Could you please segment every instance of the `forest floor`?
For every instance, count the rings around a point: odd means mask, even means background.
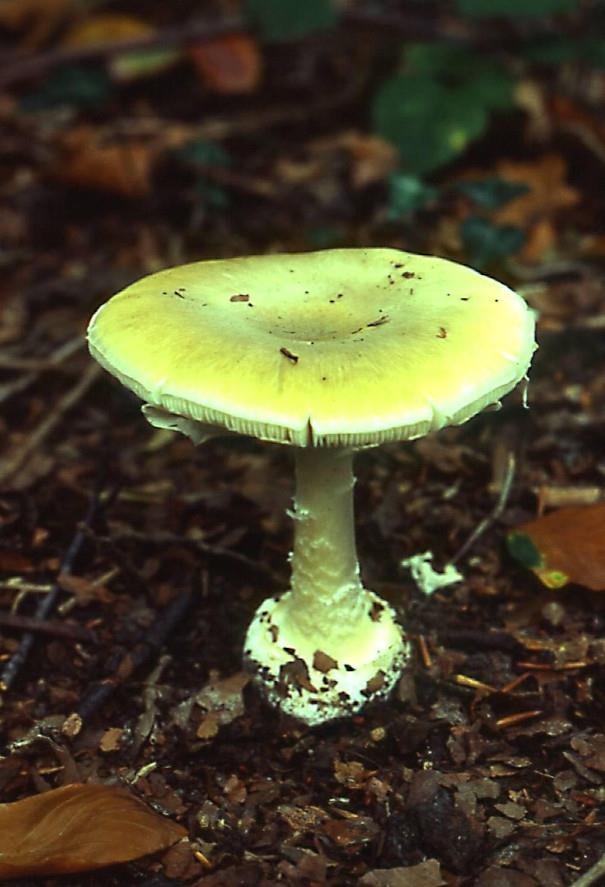
[[[468,207],[450,191],[416,215],[394,220],[385,214],[385,182],[394,161],[388,146],[363,134],[367,79],[356,82],[346,64],[370,67],[363,35],[355,31],[337,53],[320,42],[313,58],[279,47],[267,53],[265,81],[244,98],[217,96],[180,68],[119,86],[102,107],[80,111],[65,103],[25,112],[22,97],[46,76],[15,82],[0,98],[3,163],[0,468],[0,799],[5,803],[77,781],[124,785],[156,810],[185,825],[190,838],[159,855],[98,872],[43,878],[49,886],[260,885],[551,887],[572,884],[605,853],[605,605],[604,556],[605,287],[603,282],[605,150],[556,123],[540,143],[527,138],[526,119],[517,111],[496,122],[489,136],[443,173],[439,183],[468,178],[469,171],[514,168],[535,202],[517,215],[527,249],[488,270],[520,289],[538,313],[538,342],[525,409],[520,391],[508,396],[501,410],[412,443],[390,444],[357,454],[357,538],[364,582],[391,602],[413,643],[413,658],[390,699],[346,720],[311,729],[268,708],[241,669],[242,636],[258,602],[287,587],[293,466],[290,449],[245,439],[214,440],[196,450],[187,439],[147,427],[136,399],[90,362],[85,345],[85,325],[100,303],[137,277],[170,264],[210,257],[333,246],[382,245],[465,258],[458,235]],[[593,509],[591,529],[568,533],[571,584],[552,590],[508,553],[507,533],[551,510],[569,506]],[[418,552],[431,551],[440,569],[471,539],[456,563],[463,581],[424,595],[400,562]],[[200,146],[195,167],[178,150],[192,141]],[[331,90],[317,86],[332,76]]]

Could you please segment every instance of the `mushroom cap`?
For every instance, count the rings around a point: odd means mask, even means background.
[[[460,424],[511,390],[527,372],[534,348],[534,316],[521,297],[505,286],[455,262],[383,248],[368,248],[210,260],[168,269],[141,279],[110,299],[92,318],[88,332],[91,354],[111,373],[153,407],[212,426],[283,443],[304,446],[369,446],[389,440],[413,439],[447,424]]]

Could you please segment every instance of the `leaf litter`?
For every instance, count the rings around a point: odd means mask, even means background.
[[[383,9],[317,0],[304,4],[308,32],[289,14],[249,28],[236,1],[232,29],[145,1],[131,29],[156,59],[126,45],[103,3],[86,12],[72,2],[3,3],[0,19],[10,42],[0,99],[7,184],[0,228],[3,241],[0,383],[3,485],[0,495],[0,608],[9,616],[1,635],[2,699],[1,798],[7,805],[49,802],[76,780],[129,785],[127,799],[142,798],[156,828],[188,831],[162,858],[144,858],[86,876],[91,887],[146,883],[217,885],[315,884],[342,887],[363,883],[489,887],[572,884],[605,850],[601,820],[605,654],[598,574],[598,512],[583,511],[567,523],[558,509],[602,507],[605,352],[603,348],[603,164],[595,72],[569,62],[554,69],[533,68],[522,53],[530,34],[509,17],[510,41],[503,47],[501,23],[458,18],[456,58],[467,63],[477,44],[497,39],[499,70],[472,59],[492,79],[488,104],[464,75],[464,138],[490,125],[466,155],[455,137],[447,146],[448,168],[425,180],[404,167],[400,147],[369,131],[371,91],[389,73],[384,38],[422,43],[405,57],[445,90],[442,45],[454,7],[446,21],[416,5],[403,35]],[[417,655],[390,700],[346,721],[311,732],[267,709],[240,670],[241,639],[257,601],[286,587],[292,469],[288,453],[242,441],[212,441],[197,451],[164,432],[158,437],[143,425],[137,404],[102,376],[88,379],[85,349],[73,347],[99,302],[145,272],[201,257],[355,244],[396,246],[471,261],[474,247],[490,272],[523,291],[541,316],[528,412],[514,395],[498,413],[417,442],[357,455],[358,537],[364,550],[365,580],[403,613]],[[573,580],[563,588],[546,588],[506,550],[506,534],[528,528],[551,573],[554,545],[534,522],[550,521],[566,563],[553,566]],[[423,596],[400,568],[402,560],[430,550],[440,566],[461,552],[460,581]],[[516,73],[540,105],[540,135],[525,111],[487,108]],[[434,163],[452,129],[428,119],[431,141],[417,139],[417,161]],[[96,838],[111,837],[116,824],[96,818]],[[94,525],[82,521],[91,495],[100,508]],[[81,544],[68,572],[60,570],[77,536]],[[570,39],[591,23],[578,12]],[[517,467],[506,496],[500,496],[511,463]],[[53,887],[67,878],[38,869]]]

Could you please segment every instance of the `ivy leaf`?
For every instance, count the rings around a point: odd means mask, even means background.
[[[336,12],[331,0],[273,0],[246,0],[246,12],[262,38],[266,43],[297,40],[315,32],[328,29],[334,26],[337,20]]]
[[[442,43],[417,43],[407,46],[404,57],[404,64],[406,73],[432,78],[447,86],[464,87],[472,92],[487,107],[504,108],[511,106],[513,102],[514,80],[503,65],[496,60],[483,56],[468,48]]]
[[[474,103],[469,103],[464,96],[429,79],[405,75],[399,75],[386,81],[374,98],[372,110],[374,129],[378,134],[395,144],[399,151],[406,173],[421,175],[431,172],[453,160],[472,141],[482,134],[487,124],[487,118],[484,108]]]
[[[174,152],[177,157],[186,163],[192,166],[228,166],[230,163],[230,156],[218,143],[206,140],[199,139],[188,142]]]
[[[515,254],[523,245],[525,238],[524,232],[511,225],[497,225],[479,216],[471,216],[464,221],[461,227],[461,233],[464,246],[471,262],[478,267],[484,267],[499,259]]]
[[[575,11],[578,7],[578,0],[456,0],[456,6],[461,14],[479,18],[510,17],[534,17],[547,16]]]
[[[456,182],[455,188],[479,206],[488,210],[497,210],[512,200],[527,193],[530,189],[526,184],[509,181],[495,177],[491,177],[481,180],[472,180]]]
[[[178,149],[174,153],[179,160],[191,169],[195,176],[194,188],[196,199],[205,207],[218,210],[226,209],[230,203],[229,194],[218,184],[209,180],[205,173],[205,167],[228,167],[231,163],[230,155],[217,143],[206,140],[199,139],[190,141]]]
[[[77,66],[69,66],[60,69],[48,78],[38,90],[23,97],[20,103],[20,108],[25,112],[36,112],[63,105],[69,105],[81,108],[92,108],[100,106],[107,101],[111,94],[112,88],[110,77],[103,69]]]
[[[551,66],[559,65],[569,62],[576,62],[584,66],[590,66],[601,70],[605,68],[605,39],[601,37],[586,37],[580,38],[560,34],[540,38],[526,43],[523,49],[523,55],[525,59],[536,64]]]
[[[439,192],[437,188],[426,184],[416,176],[398,172],[394,172],[389,179],[388,206],[387,217],[390,222],[412,214],[424,208],[438,197]]]
[[[421,175],[431,172],[448,163],[461,153],[470,142],[482,135],[487,126],[489,110],[509,107],[513,100],[513,81],[504,67],[493,60],[483,58],[463,47],[455,47],[438,44],[418,43],[407,47],[404,58],[404,72],[386,80],[373,99],[372,113],[374,130],[397,146],[406,173]]]
[[[154,812],[127,790],[110,786],[87,784],[73,784],[18,801],[0,805],[0,880],[9,880],[32,875],[45,876],[92,870],[132,860],[165,849],[183,838],[187,834],[183,827]]]

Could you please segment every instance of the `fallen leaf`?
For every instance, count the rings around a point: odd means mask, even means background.
[[[224,95],[252,93],[258,87],[262,69],[262,58],[258,45],[250,35],[242,34],[230,34],[197,44],[193,44],[188,51],[188,55],[207,89],[215,93]]]
[[[90,126],[79,126],[67,133],[63,138],[62,155],[55,169],[55,177],[72,185],[88,187],[110,192],[133,198],[146,196],[151,191],[151,177],[154,164],[160,149],[158,145],[139,140],[132,140],[124,142],[104,142],[102,134]]]
[[[0,880],[20,878],[30,875],[53,875],[92,870],[133,860],[169,847],[187,834],[183,827],[153,812],[127,790],[105,785],[73,784],[18,801],[0,805]]]
[[[197,737],[204,739],[211,739],[217,734],[220,727],[228,724],[244,713],[244,703],[242,695],[242,691],[250,679],[249,675],[239,672],[224,679],[219,679],[217,671],[213,671],[210,676],[210,680],[206,685],[197,695],[195,699],[196,704],[203,709],[203,714],[197,729]]]
[[[103,734],[99,743],[100,750],[106,753],[114,752],[119,750],[121,744],[123,732],[122,728],[116,727],[109,727]]]
[[[330,819],[322,824],[322,831],[339,847],[350,847],[367,843],[375,839],[379,831],[379,827],[371,817],[352,814],[345,819]]]
[[[154,76],[169,69],[178,63],[181,58],[181,50],[171,47],[159,47],[118,53],[108,61],[108,69],[112,79],[119,82],[126,83]]]
[[[151,25],[136,17],[120,13],[104,13],[89,17],[73,25],[64,38],[63,45],[70,47],[82,47],[101,44],[135,40],[148,37],[154,33]]]
[[[537,575],[544,585],[550,588],[558,588],[572,582],[594,590],[605,590],[605,502],[592,505],[563,508],[525,524],[508,534],[507,541],[509,550],[513,556]]]
[[[73,0],[3,0],[0,4],[0,25],[10,30],[27,30],[22,45],[31,49],[37,48],[47,42],[55,30],[65,19],[74,5]]]
[[[557,239],[554,218],[559,211],[575,205],[579,202],[579,193],[566,182],[567,170],[565,160],[557,154],[547,154],[535,162],[521,163],[505,160],[496,165],[497,176],[505,181],[526,185],[528,189],[526,193],[510,201],[493,215],[493,221],[500,225],[510,225],[526,230],[526,242],[520,256],[527,262],[534,263],[539,261],[547,250],[553,247]]]
[[[341,146],[349,153],[352,165],[351,172],[351,180],[354,188],[359,189],[383,180],[397,167],[398,161],[397,150],[392,144],[377,136],[364,134],[356,131],[349,131],[342,134],[341,141]]]
[[[358,882],[359,887],[439,887],[446,884],[441,875],[439,862],[435,859],[430,859],[416,865],[405,867],[398,867],[382,870],[374,870],[366,873]]]

